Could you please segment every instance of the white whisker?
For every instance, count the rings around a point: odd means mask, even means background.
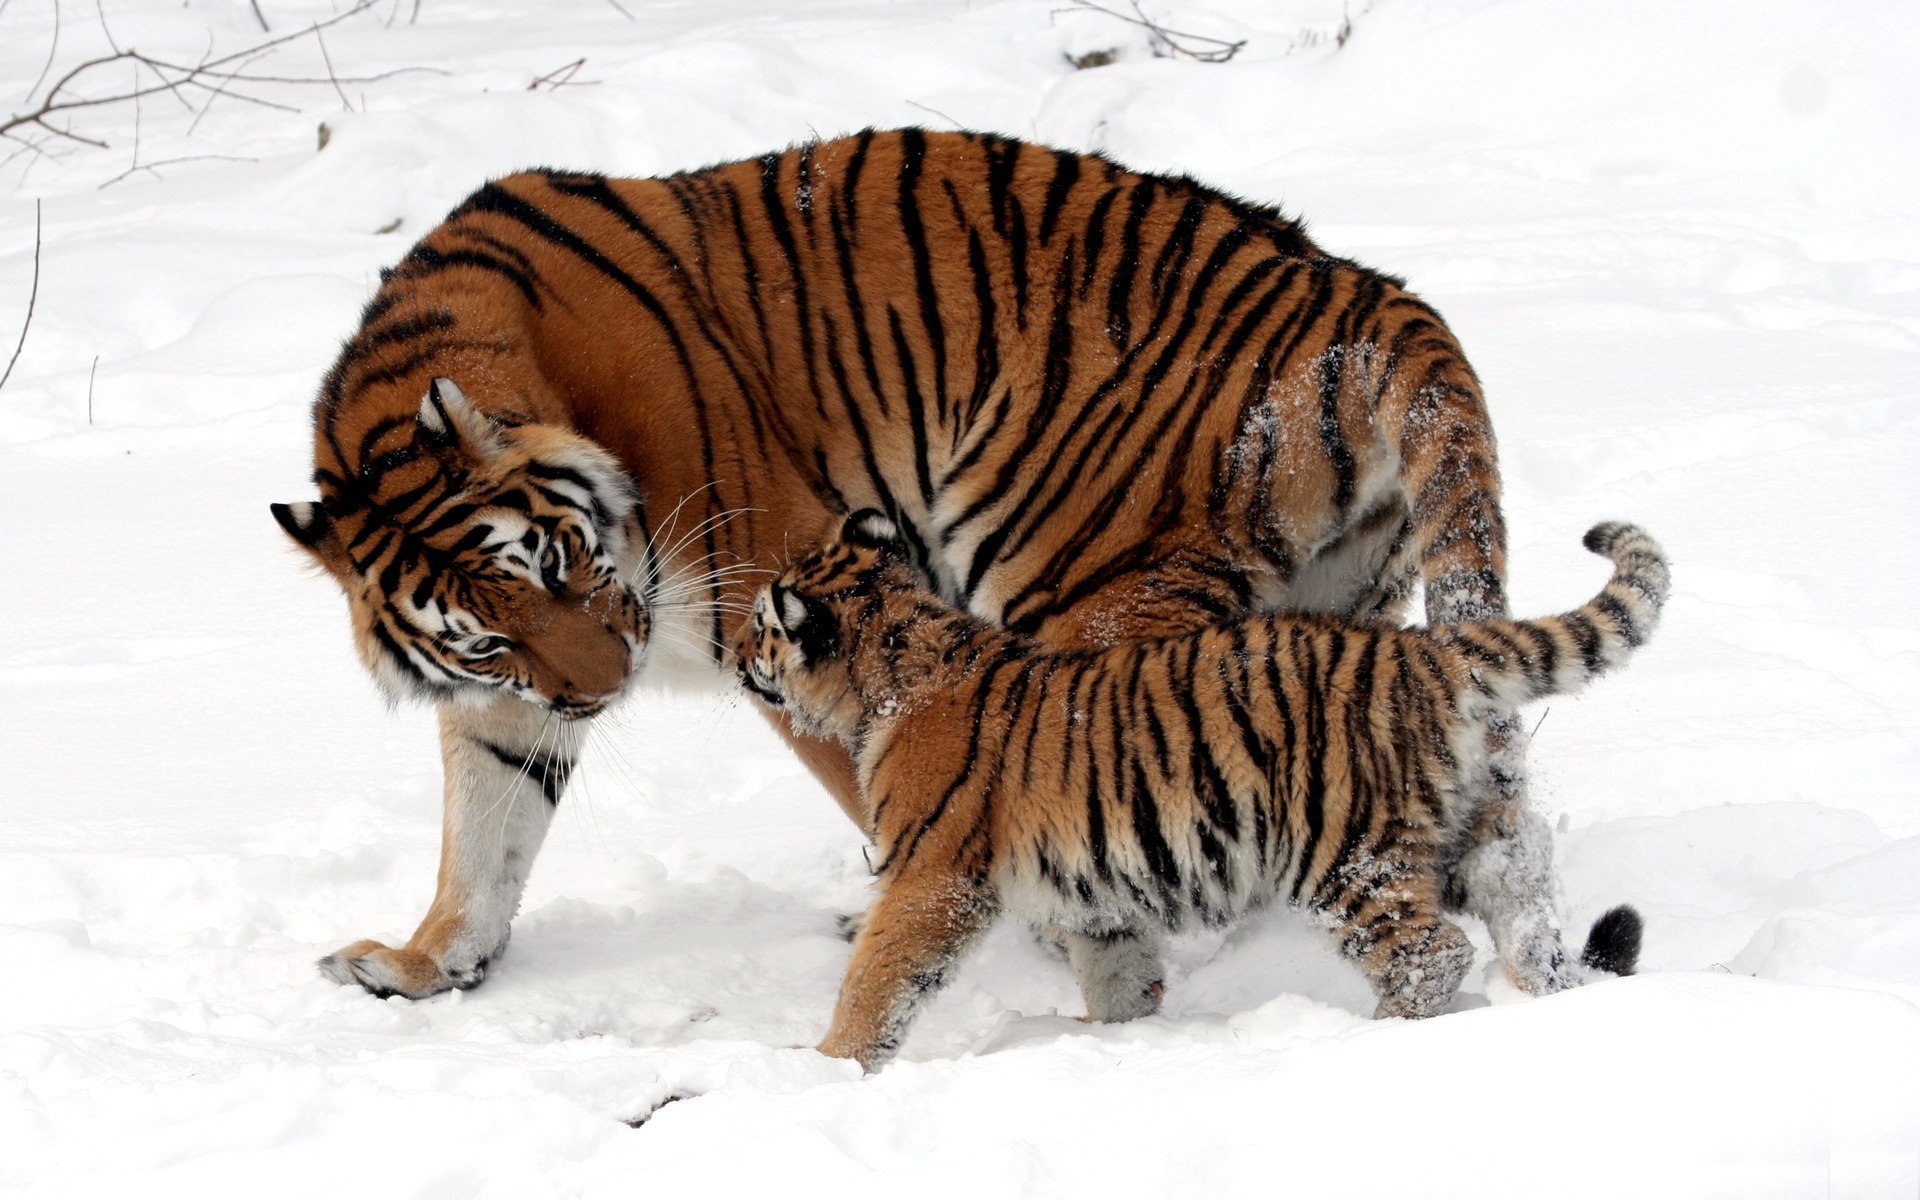
[[[506,830],[517,804],[517,789],[520,784],[528,781],[531,764],[538,755],[542,742],[554,720],[554,714],[549,710],[522,763],[499,796],[480,816],[481,823],[490,820],[493,811],[504,806],[505,810],[496,835],[496,851],[504,844]]]

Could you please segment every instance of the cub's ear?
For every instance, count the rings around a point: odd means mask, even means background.
[[[896,548],[900,540],[899,530],[892,520],[879,510],[868,508],[849,513],[842,526],[839,539],[846,543],[878,549]]]
[[[500,449],[499,429],[491,418],[473,405],[451,379],[439,376],[432,381],[416,416],[419,438],[424,447],[432,451],[445,451],[463,448],[479,456],[490,456]]]
[[[350,560],[339,540],[331,521],[320,504],[311,502],[301,502],[290,504],[271,504],[270,510],[275,520],[295,543],[308,552],[331,573],[344,582],[352,573]]]
[[[789,590],[782,590],[780,616],[783,626],[790,631],[799,629],[807,620],[809,613],[805,601],[797,594]]]
[[[823,601],[800,594],[776,582],[763,592],[757,604],[765,605],[800,651],[804,662],[815,663],[838,652],[839,638],[833,613]]]

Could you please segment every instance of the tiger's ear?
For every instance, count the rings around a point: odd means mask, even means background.
[[[878,549],[897,548],[900,540],[899,530],[893,521],[877,509],[865,508],[849,514],[841,526],[840,539],[844,543]]]
[[[290,504],[271,504],[270,510],[275,520],[295,543],[312,555],[323,567],[344,583],[353,575],[351,561],[340,541],[330,519],[320,504],[311,502],[301,502]]]
[[[426,449],[437,452],[461,449],[482,457],[491,456],[501,448],[498,427],[487,414],[475,407],[451,379],[438,377],[433,379],[416,416],[419,439]]]

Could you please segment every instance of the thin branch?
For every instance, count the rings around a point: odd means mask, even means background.
[[[35,82],[25,97],[25,102],[31,102],[32,98],[46,78],[54,62],[58,46],[61,23],[59,0],[54,0],[53,6],[54,14],[53,36],[47,60]]]
[[[93,401],[95,377],[100,356],[95,354],[90,368],[87,401],[88,423],[90,427],[93,423]]]
[[[195,115],[186,132],[188,137],[193,136],[201,122],[210,111],[216,101],[226,94],[231,80],[222,80]],[[238,96],[241,100],[248,100],[252,97]]]
[[[270,25],[261,10],[259,5],[258,0],[250,0],[252,10],[261,27],[263,32],[271,33]]]
[[[46,141],[51,140],[50,136],[34,141],[15,134],[0,134],[0,138],[19,143],[19,148],[8,154],[4,159],[0,159],[0,169],[3,169],[15,159],[30,151],[41,157],[50,157],[49,152],[43,148]]]
[[[4,387],[23,349],[37,299],[37,288],[40,274],[41,238],[41,200],[35,199],[35,235],[32,282],[26,314],[14,352],[4,372],[0,374],[0,388]]]
[[[1168,54],[1204,63],[1223,63],[1229,61],[1247,44],[1245,40],[1232,41],[1173,30],[1147,17],[1137,0],[1129,0],[1133,15],[1107,8],[1090,0],[1071,0],[1073,8],[1054,11],[1089,11],[1103,14],[1148,30],[1156,55]]]
[[[922,103],[909,99],[905,99],[907,104],[939,117],[953,125],[956,130],[963,130],[967,127],[947,114]]]
[[[346,102],[342,82],[368,83],[424,68],[404,68],[371,76],[342,79],[333,70],[329,59],[327,78],[251,75],[245,67],[265,52],[312,34],[321,44],[322,58],[328,58],[320,31],[366,11],[378,0],[358,0],[347,9],[304,29],[273,37],[219,58],[206,58],[191,67],[146,55],[130,48],[84,61],[65,72],[46,93],[38,110],[16,114],[0,124],[0,135],[31,124],[74,140],[105,148],[106,143],[52,125],[48,119],[58,114],[123,102],[136,98],[191,86],[216,93],[215,81],[305,84],[332,84]],[[156,84],[101,97],[62,99],[62,94],[79,77],[112,63],[129,60],[149,68],[161,82]],[[252,102],[289,111],[298,109],[253,97],[244,97]],[[40,90],[37,82],[28,102]]]
[[[69,129],[60,128],[43,121],[36,120],[33,123],[53,134],[63,138],[104,149],[109,148],[108,143],[74,133]],[[0,128],[0,133],[8,133],[16,126],[8,125]]]
[[[632,13],[624,7],[616,0],[606,0],[606,2],[630,21],[636,20]]]
[[[134,102],[134,142],[132,158],[132,167],[137,168],[139,164],[143,107],[140,99],[136,98]],[[140,65],[135,62],[133,71],[134,85],[137,89],[140,70]]]
[[[170,79],[164,70],[154,63],[142,62],[137,65],[143,66],[161,83],[170,85],[177,84],[177,80]],[[204,68],[214,51],[215,37],[210,29],[207,36],[207,44],[201,56],[198,66]],[[169,94],[188,112],[195,112],[193,105],[181,92],[177,87],[169,87]]]
[[[584,66],[587,59],[583,56],[534,79],[528,86],[527,91],[535,91],[544,85],[554,90],[564,86],[590,86],[599,82],[595,80],[576,80],[575,77]]]
[[[324,41],[324,36],[317,24],[313,31],[327,70],[328,77],[341,101],[344,111],[354,111],[336,74]]]
[[[253,157],[218,154],[199,154],[170,158],[143,164],[136,164],[120,174],[100,184],[97,190],[102,190],[126,179],[139,172],[147,172],[160,179],[156,168],[188,162],[213,160],[247,162],[259,162]]]
[[[121,49],[112,33],[105,14],[103,0],[96,0],[96,13],[104,36],[110,47],[117,53]]]

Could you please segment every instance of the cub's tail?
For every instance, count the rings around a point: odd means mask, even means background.
[[[1669,563],[1657,543],[1641,529],[1625,523],[1601,523],[1587,532],[1584,546],[1614,562],[1614,574],[1600,594],[1581,608],[1558,616],[1529,620],[1492,619],[1435,627],[1433,635],[1465,657],[1472,668],[1479,695],[1503,708],[1578,690],[1594,678],[1623,664],[1653,630],[1670,589]]]

